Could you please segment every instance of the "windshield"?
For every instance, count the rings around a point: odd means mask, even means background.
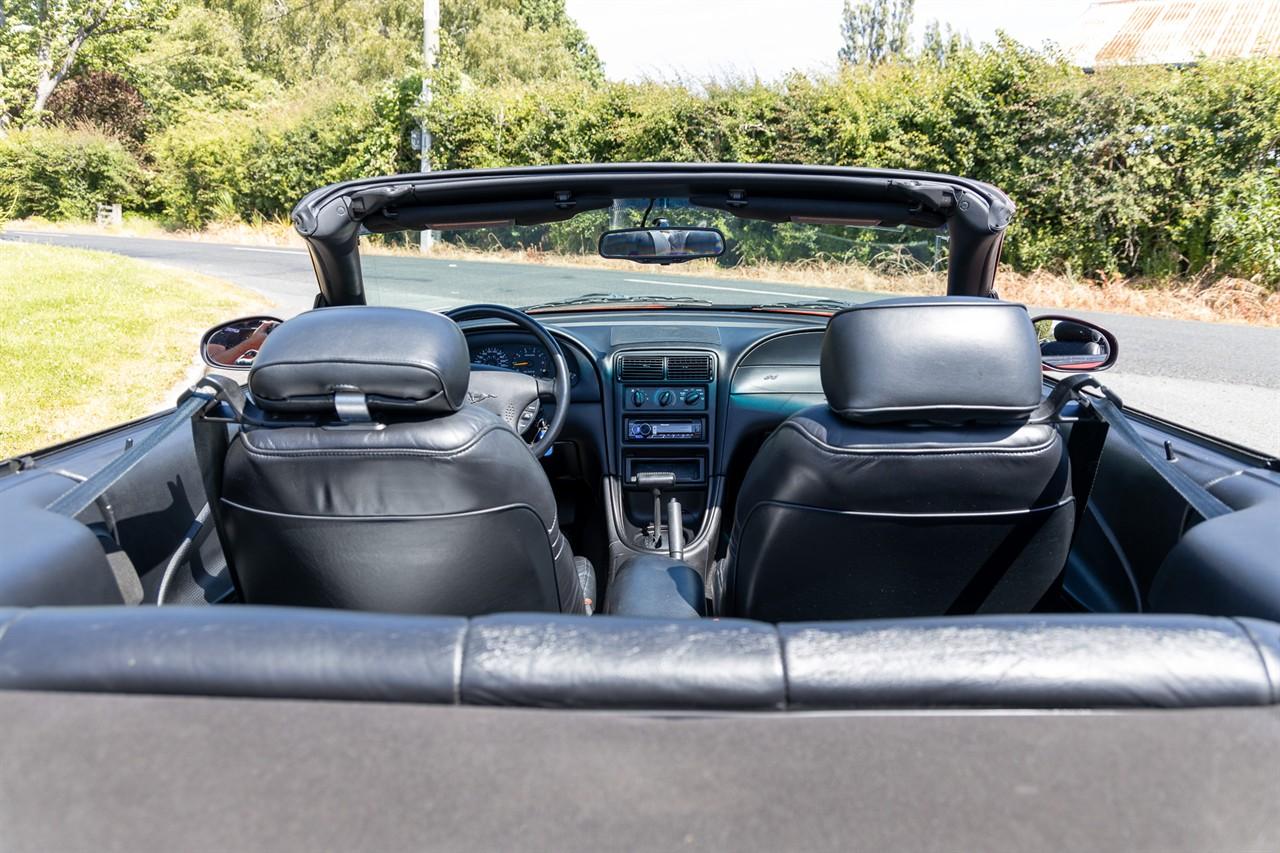
[[[656,305],[839,307],[892,294],[941,294],[946,292],[947,235],[945,229],[828,221],[776,222],[739,218],[727,212],[695,206],[686,199],[618,199],[608,208],[584,212],[564,221],[538,225],[487,224],[432,232],[424,253],[417,233],[363,236],[360,256],[368,303],[438,309],[480,302],[541,309],[609,304]],[[602,233],[640,226],[658,228],[717,228],[724,236],[724,251],[719,257],[664,264],[602,258],[597,250]]]

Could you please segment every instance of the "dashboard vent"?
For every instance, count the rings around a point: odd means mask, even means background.
[[[655,355],[620,355],[618,361],[618,378],[622,381],[649,381],[662,380],[664,376],[664,357]]]
[[[709,382],[712,378],[712,360],[710,355],[672,355],[667,357],[667,379],[671,381],[688,382]]]

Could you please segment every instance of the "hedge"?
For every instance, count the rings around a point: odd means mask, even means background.
[[[420,84],[408,79],[372,94],[348,90],[322,90],[245,111],[195,114],[165,131],[154,143],[158,212],[166,219],[185,226],[198,226],[219,218],[284,218],[301,195],[319,186],[348,178],[399,171],[409,166],[409,113]]]
[[[1274,59],[1208,63],[1188,68],[1116,68],[1091,75],[1008,44],[984,51],[963,53],[947,65],[895,65],[819,79],[796,76],[775,87],[757,84],[713,88],[702,96],[656,84],[457,92],[435,112],[441,164],[453,168],[547,162],[652,160],[767,161],[910,168],[965,175],[996,184],[1012,196],[1019,208],[1005,245],[1004,260],[1020,270],[1043,268],[1071,274],[1163,277],[1211,270],[1280,285],[1277,232],[1266,225],[1280,215],[1280,62]]]
[[[34,127],[0,136],[0,219],[36,216],[52,219],[94,218],[99,203],[119,203],[133,209],[143,204],[145,176],[137,160],[118,140],[91,129]]]
[[[1005,245],[1004,260],[1022,271],[1039,268],[1085,276],[1236,275],[1280,287],[1280,61],[1274,58],[1207,62],[1186,68],[1117,68],[1087,74],[1058,59],[1005,42],[980,50],[959,52],[943,65],[927,62],[853,68],[825,77],[794,76],[775,84],[744,81],[693,92],[679,85],[569,82],[495,89],[441,84],[427,117],[435,136],[435,168],[466,168],[547,163],[665,160],[852,164],[955,173],[994,183],[1012,196],[1019,208]],[[377,173],[417,170],[416,155],[408,146],[419,79],[407,78],[375,91],[325,88],[245,111],[190,116],[149,143],[156,176],[155,213],[190,226],[225,216],[282,217],[303,192],[331,181]],[[19,178],[25,193],[44,178],[27,169]],[[12,168],[0,152],[0,170]]]

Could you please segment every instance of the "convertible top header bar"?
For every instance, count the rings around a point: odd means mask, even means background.
[[[888,223],[949,228],[948,292],[954,295],[987,295],[991,291],[1003,234],[1015,210],[1012,200],[990,184],[952,176],[912,171],[802,165],[637,163],[449,171],[368,178],[330,185],[309,193],[295,206],[291,217],[296,230],[308,243],[324,302],[333,305],[365,303],[358,251],[360,228],[381,233],[465,223],[500,221],[534,224],[564,220],[584,211],[605,208],[613,198],[689,197],[699,205],[723,210],[744,218],[784,221],[790,218],[863,219],[871,214]]]

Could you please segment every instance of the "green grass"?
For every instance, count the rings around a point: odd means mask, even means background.
[[[30,244],[0,243],[0,458],[30,452],[73,437],[125,422],[174,404],[173,389],[192,368],[200,333],[217,321],[264,310],[265,299],[219,280],[163,268],[110,253]]]

